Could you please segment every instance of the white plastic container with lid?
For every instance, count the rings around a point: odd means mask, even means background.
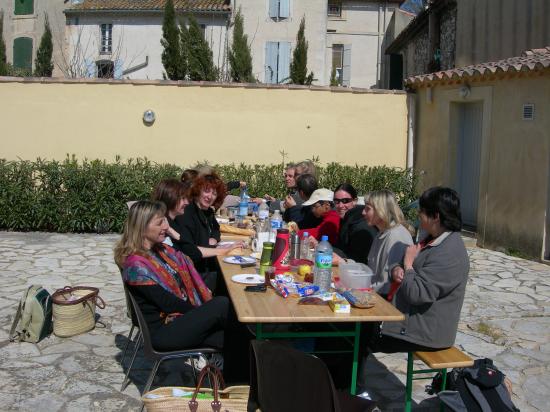
[[[349,260],[346,262],[341,262],[339,265],[339,272],[340,282],[343,287],[357,289],[369,288],[371,285],[373,274],[372,270],[367,265]]]

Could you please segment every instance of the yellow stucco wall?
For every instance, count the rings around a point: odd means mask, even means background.
[[[146,157],[153,161],[174,163],[185,166],[206,160],[212,163],[275,163],[281,161],[280,151],[284,150],[288,155],[286,159],[296,161],[318,155],[322,163],[335,161],[344,164],[383,165],[404,167],[406,162],[407,126],[406,94],[402,93],[376,93],[369,91],[331,92],[329,88],[297,88],[233,87],[217,85],[194,85],[180,86],[171,82],[62,82],[10,81],[0,78],[1,157],[9,159],[64,159],[67,153],[83,158],[113,160],[117,154],[124,158]],[[142,113],[151,108],[156,114],[156,122],[149,128],[142,123]]]
[[[470,96],[465,100],[460,97],[458,92],[460,85],[432,87],[432,103],[428,102],[426,87],[417,90],[417,139],[415,145],[415,168],[426,171],[422,179],[422,189],[439,184],[454,186],[455,165],[456,138],[453,134],[453,103],[483,101],[481,169],[477,232],[479,245],[493,248],[500,247],[517,249],[535,257],[543,257],[545,229],[548,210],[550,159],[550,72],[537,76],[505,78],[473,83]],[[525,103],[535,104],[535,118],[531,121],[522,120],[522,110]]]

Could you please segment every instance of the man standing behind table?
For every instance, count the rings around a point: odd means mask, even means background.
[[[296,184],[295,165],[292,163],[288,163],[283,174],[284,182],[290,196],[292,196],[296,203],[300,206],[303,201],[299,195],[296,188]],[[269,210],[272,214],[275,210],[280,210],[284,211],[284,207],[280,207],[284,204],[284,199],[277,199],[265,193],[264,198],[270,202]]]
[[[295,221],[300,229],[305,229],[317,227],[321,223],[323,219],[314,215],[310,206],[297,205],[292,196],[288,195],[285,199],[284,204],[285,210],[283,218],[286,222]],[[312,175],[308,174],[303,174],[298,177],[296,183],[298,192],[302,200],[302,203],[310,199],[311,195],[317,190],[318,186],[316,178]]]

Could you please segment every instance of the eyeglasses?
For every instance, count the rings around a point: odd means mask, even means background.
[[[338,199],[334,198],[333,200],[335,204],[341,203],[343,204],[347,204],[353,201],[353,199],[351,198],[344,198]]]

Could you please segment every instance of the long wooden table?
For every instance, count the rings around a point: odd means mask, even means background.
[[[356,393],[356,383],[358,367],[358,356],[361,322],[390,321],[399,321],[404,319],[404,315],[388,302],[374,293],[374,307],[367,309],[357,309],[352,307],[350,314],[337,314],[332,311],[329,306],[307,305],[298,305],[298,299],[294,297],[283,298],[270,288],[265,293],[245,292],[245,285],[231,281],[232,275],[246,273],[257,273],[257,269],[253,267],[241,268],[241,266],[223,262],[223,257],[219,256],[218,261],[239,321],[245,323],[256,323],[256,339],[273,338],[328,337],[353,337],[353,356],[351,390],[352,395]],[[331,324],[342,323],[355,323],[355,328],[349,332],[340,330],[313,332],[265,332],[261,326],[265,323],[327,323]],[[337,268],[333,268],[333,272],[337,272]]]

